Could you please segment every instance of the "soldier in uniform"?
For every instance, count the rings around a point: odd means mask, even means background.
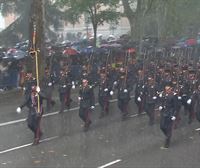
[[[50,73],[49,69],[47,67],[45,70],[45,75],[42,81],[42,89],[44,92],[46,97],[47,97],[46,112],[50,112],[50,110],[52,106],[52,95],[54,87],[55,81],[54,82],[53,77]]]
[[[101,109],[101,112],[99,118],[101,118],[108,114],[109,112],[109,102],[111,95],[110,96],[111,86],[107,77],[107,74],[106,73],[102,73],[100,74],[101,78],[99,84],[98,99]]]
[[[170,85],[172,84],[172,80],[171,71],[170,69],[165,69],[161,82],[160,87],[161,87],[160,90],[164,90],[165,86]]]
[[[88,84],[88,80],[87,79],[83,79],[82,82],[82,84],[79,91],[79,96],[78,98],[80,102],[79,115],[79,116],[84,122],[84,129],[86,132],[89,128],[92,122],[91,119],[91,113],[95,106],[95,101],[94,96],[93,87]]]
[[[175,115],[176,109],[176,99],[175,97],[172,89],[173,89],[168,83],[165,87],[164,93],[163,94],[161,98],[161,106],[160,104],[159,109],[161,113],[160,124],[160,128],[166,137],[165,144],[164,143],[164,148],[168,148],[169,147],[172,134],[173,121],[176,119],[176,113]]]
[[[60,108],[60,112],[61,114],[64,110],[64,109],[66,105],[67,109],[70,109],[70,105],[72,100],[71,99],[71,88],[75,88],[75,86],[73,82],[71,80],[69,74],[68,74],[63,70],[60,71],[60,76],[58,84],[58,89],[60,102],[61,104]]]
[[[145,110],[145,111],[149,117],[149,125],[153,125],[155,121],[155,106],[157,98],[157,88],[154,80],[153,77],[148,77],[148,82],[144,89],[145,105],[144,104]]]
[[[196,70],[190,70],[189,72],[188,87],[188,96],[187,105],[188,109],[187,107],[189,114],[189,118],[188,122],[189,124],[193,122],[191,121],[193,121],[195,117],[195,113],[194,109],[196,101],[195,96],[195,92],[197,88],[197,82],[195,74],[196,74],[195,71]]]
[[[200,123],[200,85],[199,83],[196,91],[194,95],[195,101],[196,99],[195,110],[196,118]]]
[[[43,100],[46,99],[47,99],[41,91],[40,93],[40,89],[34,85],[33,87],[32,85],[31,94],[30,93],[29,97],[22,105],[17,108],[17,113],[20,113],[22,108],[23,109],[26,106],[29,110],[27,121],[28,126],[30,130],[34,133],[34,140],[33,145],[34,145],[38,144],[40,139],[42,135],[42,132],[40,126],[41,119],[44,111],[43,110]],[[38,103],[39,101],[39,105],[38,107]]]
[[[138,77],[135,89],[135,102],[138,108],[138,114],[140,115],[144,110],[144,90],[145,84],[143,71],[141,70],[139,70],[138,73]]]
[[[117,88],[118,88],[117,98],[118,100],[118,108],[119,108],[121,112],[122,120],[126,119],[128,115],[128,104],[131,98],[130,97],[130,93],[132,89],[132,86],[127,79],[129,78],[125,75],[127,75],[125,71],[125,69],[123,73],[122,71],[120,77],[118,84]]]
[[[23,86],[25,100],[29,99],[29,98],[31,94],[31,90],[32,86],[36,85],[36,79],[33,77],[32,72],[27,72],[26,77],[24,84],[24,88]]]
[[[174,128],[176,129],[181,119],[180,115],[180,111],[182,106],[182,98],[180,92],[180,87],[181,89],[180,83],[179,79],[172,79],[172,85],[175,98],[177,103],[176,106],[176,114],[175,112],[176,116],[175,115],[176,119],[174,123]],[[179,83],[177,83],[178,81]]]

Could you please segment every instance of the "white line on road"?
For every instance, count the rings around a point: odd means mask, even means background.
[[[15,150],[24,148],[32,145],[32,143],[28,143],[30,144],[24,144],[26,145],[19,146],[12,148],[6,150],[0,151],[0,154],[2,154],[10,152]],[[54,136],[54,137],[47,138],[42,140],[39,141],[41,142],[45,142],[50,141],[54,139],[58,138],[58,136]]]
[[[0,127],[1,127],[14,124],[26,121],[26,118],[24,118],[22,119],[17,120],[1,123],[0,122]],[[59,114],[59,111],[55,111],[57,112],[53,112],[46,114],[44,114],[43,117],[46,117],[55,115]],[[80,108],[78,107],[74,107],[76,108],[72,108],[68,110],[64,110],[64,112],[77,110]],[[116,100],[118,99],[114,99],[109,101],[112,103],[118,101]],[[98,103],[94,104],[97,106],[100,104]],[[132,99],[134,96],[131,96]]]
[[[97,168],[103,168],[108,167],[121,161],[123,160],[119,159],[117,160],[116,160],[106,164],[99,167]]]
[[[12,151],[23,148],[27,147],[32,145],[32,143],[28,143],[30,144],[24,144],[26,145],[19,146],[12,148],[6,150],[0,151],[0,154],[2,154]],[[10,122],[2,123],[1,122],[0,127],[13,124],[26,121],[26,119],[19,119],[21,120],[10,121]],[[53,137],[47,138],[40,141],[41,142],[50,141],[59,137],[60,136],[55,136]],[[45,117],[58,114],[60,112],[56,111],[58,112],[54,112],[47,114],[45,114],[44,117]],[[109,165],[108,164],[105,164],[109,166],[110,165],[114,164],[120,161],[118,159],[117,162],[116,161],[109,163]],[[79,109],[79,107],[76,107],[71,109],[68,111],[73,111]],[[137,114],[133,115],[129,116],[131,117],[135,117],[139,115]],[[111,102],[116,102],[117,100],[118,99],[115,99],[111,100]],[[99,105],[98,103],[94,105]],[[103,167],[98,167],[101,168],[105,168]],[[65,112],[67,111],[69,110],[65,110]],[[135,96],[130,96],[133,97]],[[143,112],[142,114],[144,114]]]
[[[200,128],[198,128],[194,130],[199,131],[200,131]]]

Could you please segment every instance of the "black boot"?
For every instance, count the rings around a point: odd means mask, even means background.
[[[170,142],[170,138],[166,138],[165,145],[164,146],[165,148],[169,148]]]

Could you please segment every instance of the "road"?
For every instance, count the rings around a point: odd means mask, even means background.
[[[190,125],[187,124],[187,116],[182,115],[182,119],[178,129],[174,130],[171,145],[169,149],[164,150],[160,148],[164,142],[164,137],[159,128],[159,114],[157,114],[157,123],[153,126],[149,126],[147,115],[136,116],[136,107],[132,98],[129,105],[130,118],[122,122],[115,98],[110,105],[110,113],[106,118],[100,119],[98,117],[100,112],[98,104],[92,114],[92,118],[93,122],[88,132],[83,132],[83,124],[78,115],[78,105],[76,101],[76,96],[75,92],[72,96],[74,101],[71,110],[66,111],[62,114],[58,114],[58,103],[51,113],[45,114],[42,120],[42,128],[44,135],[40,144],[36,146],[32,146],[33,134],[27,127],[26,118],[27,114],[25,108],[21,114],[16,114],[15,110],[22,100],[22,96],[18,95],[14,98],[0,102],[1,107],[0,111],[1,115],[0,122],[0,168],[88,168],[106,168],[104,167],[114,168],[198,168],[200,164],[200,137],[199,132],[194,129],[200,128],[200,124],[196,121]]]

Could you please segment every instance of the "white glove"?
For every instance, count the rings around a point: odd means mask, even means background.
[[[163,95],[161,94],[163,93],[159,94],[160,99]]]
[[[174,117],[173,115],[171,118],[172,121],[175,121],[176,119],[175,115]]]
[[[49,84],[48,82],[48,86],[52,86],[52,85],[51,81]]]
[[[72,81],[72,85],[75,85],[75,83],[76,82]]]
[[[155,96],[154,95],[153,100],[156,100],[158,98]]]
[[[112,84],[117,85],[117,81],[116,81]]]
[[[78,100],[81,100],[81,97],[78,97]]]
[[[138,102],[141,102],[141,98],[139,97],[137,98]]]
[[[63,85],[63,88],[67,87],[65,86],[67,85]]]
[[[107,92],[108,90],[108,88],[105,88],[104,91]]]
[[[192,101],[193,100],[189,99],[187,100],[187,104],[189,104],[190,105]]]
[[[16,111],[19,115],[21,112],[21,108],[19,106],[16,110]]]
[[[91,109],[94,109],[96,107],[92,106],[91,105]]]
[[[26,89],[24,86],[23,88],[24,92]]]
[[[162,106],[159,106],[158,110],[159,109],[160,112],[163,108]]]
[[[75,89],[75,85],[72,85],[72,89]]]
[[[181,100],[183,98],[180,96],[178,96],[178,100]]]
[[[124,92],[127,93],[129,91],[126,89],[124,89]]]
[[[38,86],[36,88],[36,90],[39,94],[40,90],[40,87]]]
[[[110,92],[111,97],[114,93],[113,91],[110,91]]]

